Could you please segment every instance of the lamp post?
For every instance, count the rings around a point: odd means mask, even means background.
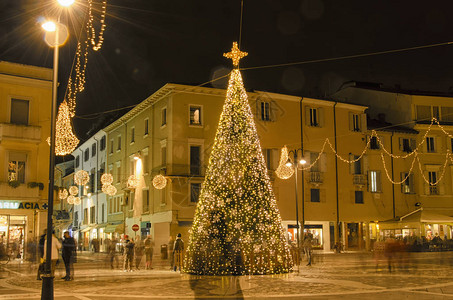
[[[295,198],[296,220],[296,226],[297,228],[296,235],[298,254],[299,256],[300,248],[300,230],[301,226],[299,224],[298,198],[298,165],[302,166],[306,164],[306,161],[303,156],[303,149],[301,148],[300,148],[288,151],[288,160],[286,164],[287,168],[288,167],[294,166],[295,190]],[[292,153],[293,157],[293,161],[292,163],[290,159]],[[301,154],[299,158],[298,156],[299,151]],[[302,223],[302,231],[303,229],[304,223],[303,225]]]
[[[42,278],[42,284],[41,299],[50,300],[54,299],[53,281],[54,277],[51,271],[52,244],[53,222],[52,217],[53,213],[54,191],[53,192],[54,180],[55,154],[55,137],[56,117],[57,99],[58,69],[59,46],[63,45],[67,39],[68,35],[67,27],[59,22],[60,18],[59,16],[57,22],[48,21],[42,24],[42,28],[46,31],[45,40],[48,45],[54,48],[53,65],[52,99],[51,112],[51,125],[50,148],[49,171],[48,203],[47,222],[47,239],[45,263],[45,273]],[[66,7],[70,6],[75,0],[58,0],[60,5]]]

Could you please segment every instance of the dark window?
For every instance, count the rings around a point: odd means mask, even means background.
[[[354,131],[359,132],[360,130],[360,115],[358,114],[352,114],[353,130]]]
[[[29,121],[29,101],[27,100],[15,99],[11,99],[11,108],[10,123],[22,125],[28,125]]]
[[[92,146],[92,151],[90,152],[92,152],[91,156],[94,157],[96,155],[96,151],[97,147],[96,148],[96,143],[93,143]]]
[[[202,111],[200,106],[190,106],[190,125],[201,125],[201,115]]]
[[[358,204],[363,204],[364,202],[363,195],[363,191],[355,191],[355,203]]]
[[[311,202],[320,202],[320,190],[318,189],[311,189],[310,194],[311,192]]]
[[[75,166],[76,168],[79,167],[80,163],[80,158],[81,157],[77,156],[75,162]]]
[[[190,174],[193,175],[200,175],[201,173],[201,166],[200,153],[201,147],[199,146],[190,146]]]
[[[117,138],[118,141],[117,150],[121,150],[121,136],[118,136],[118,140]]]
[[[95,216],[96,212],[95,210],[95,206],[91,206],[90,209],[90,223],[95,223]]]
[[[379,147],[379,143],[377,137],[374,136],[370,138],[370,146],[369,144],[370,149],[380,149]]]
[[[104,223],[105,221],[105,204],[102,204],[101,219],[101,223]]]
[[[193,204],[194,203],[198,202],[198,200],[201,188],[201,184],[199,183],[191,183],[190,200]]]
[[[144,135],[148,135],[149,131],[149,119],[145,119],[144,122]]]
[[[78,228],[78,222],[79,224],[78,215],[78,211],[77,211],[75,212],[74,213],[74,221],[73,226]]]
[[[410,194],[414,193],[414,179],[413,174],[403,173],[405,172],[401,173],[401,180],[405,180],[401,185],[401,189],[402,193],[406,194]]]
[[[105,150],[106,146],[106,136],[103,136],[100,141],[100,151],[101,151]]]
[[[161,118],[162,118],[161,126],[163,126],[167,124],[167,109],[165,108],[162,109],[162,114]]]
[[[89,157],[89,148],[87,148],[84,152],[84,161],[88,161]]]
[[[149,199],[149,190],[142,190],[143,208],[143,212],[145,212],[149,211],[149,204],[150,206]]]
[[[319,120],[318,109],[314,108],[310,108],[310,126],[319,126]]]
[[[101,190],[101,186],[102,184],[100,178],[101,180],[101,176],[105,173],[105,162],[103,162],[100,167],[97,178],[97,190]]]
[[[362,159],[358,160],[353,163],[354,169],[354,174],[362,174],[362,171],[361,160]],[[359,156],[355,156],[355,155],[353,156],[354,160],[358,159]]]
[[[90,178],[89,187],[90,185],[90,191],[88,192],[94,193],[95,189],[95,169],[92,169],[91,171]]]
[[[427,148],[427,152],[432,153],[436,152],[435,151],[435,141],[434,137],[427,137],[426,140]]]
[[[270,103],[268,102],[261,102],[261,120],[266,121],[270,121]]]
[[[114,146],[114,142],[112,139],[110,142],[110,153],[113,153]]]
[[[135,128],[131,128],[131,143],[134,143],[135,141]]]
[[[411,147],[410,146],[410,140],[408,139],[403,139],[403,146],[402,144],[403,148],[403,151],[408,153],[412,151]]]

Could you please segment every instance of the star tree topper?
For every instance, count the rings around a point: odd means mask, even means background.
[[[231,52],[225,53],[222,55],[225,57],[232,59],[234,67],[239,65],[239,60],[248,55],[248,53],[247,52],[243,52],[239,50],[237,42],[233,42],[233,48],[232,46]]]

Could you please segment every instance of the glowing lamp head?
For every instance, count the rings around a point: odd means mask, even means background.
[[[138,156],[134,156],[134,160],[139,160],[140,158]]]
[[[72,5],[75,1],[76,0],[58,0],[58,2],[61,6],[66,7],[68,7]]]
[[[299,164],[302,165],[306,164],[306,160],[303,158],[302,157],[299,161]]]
[[[289,160],[288,160],[285,165],[288,167],[291,167],[292,165],[291,161]]]
[[[48,32],[55,32],[56,30],[56,23],[52,21],[47,21],[45,22],[41,25],[44,30]]]

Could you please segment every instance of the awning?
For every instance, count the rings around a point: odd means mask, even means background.
[[[115,230],[118,225],[107,225],[104,230],[105,233],[111,233],[115,232]]]
[[[91,230],[92,228],[93,227],[89,226],[85,228],[80,230],[82,232],[86,232]]]
[[[426,210],[422,208],[421,208],[417,210],[400,218],[400,222],[407,223],[413,222],[428,223],[440,224],[451,223],[453,224],[453,217],[436,213],[432,211]]]
[[[124,233],[124,224],[125,223],[116,225],[115,232],[120,233]]]

